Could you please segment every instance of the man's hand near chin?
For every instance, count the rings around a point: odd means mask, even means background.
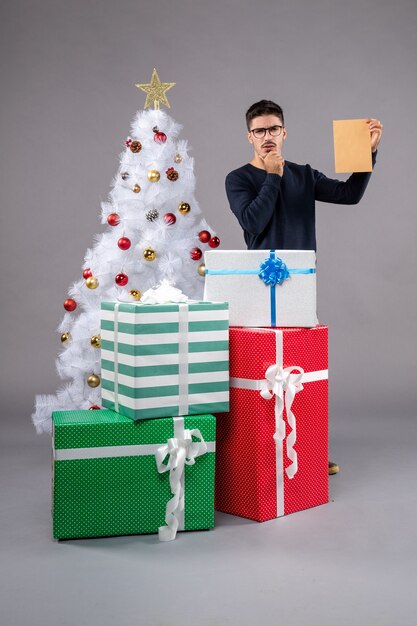
[[[285,166],[285,162],[281,154],[277,150],[273,149],[268,152],[266,156],[262,158],[265,169],[267,173],[278,174],[279,176],[283,176],[284,166]]]

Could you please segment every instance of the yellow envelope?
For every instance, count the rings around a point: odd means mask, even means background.
[[[334,120],[333,124],[335,167],[336,173],[367,172],[372,172],[372,158],[370,132],[365,119],[354,119],[350,120]]]

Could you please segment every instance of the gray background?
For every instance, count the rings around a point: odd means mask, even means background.
[[[414,479],[416,342],[414,332],[416,299],[415,102],[417,7],[415,0],[333,0],[272,2],[265,0],[168,1],[2,0],[0,17],[1,153],[1,399],[1,538],[3,549],[0,611],[7,612],[3,624],[167,624],[170,606],[174,613],[170,624],[247,624],[283,620],[296,626],[315,619],[324,624],[415,624],[416,608],[411,585],[416,568],[412,519],[417,510]],[[288,134],[284,158],[313,166],[333,177],[332,120],[371,116],[381,119],[385,127],[374,173],[364,198],[357,207],[317,204],[319,318],[330,326],[331,410],[331,451],[344,470],[332,483],[332,505],[262,525],[219,514],[215,532],[183,535],[172,546],[156,545],[154,537],[120,538],[56,544],[49,539],[49,438],[35,436],[29,418],[35,393],[53,393],[60,382],[53,367],[60,337],[54,331],[62,315],[68,286],[79,276],[84,253],[101,227],[98,217],[118,165],[118,156],[136,110],[143,106],[144,96],[133,83],[148,82],[155,65],[162,81],[178,83],[169,94],[172,116],[185,127],[182,134],[193,147],[197,179],[197,196],[207,220],[220,235],[223,249],[244,248],[242,233],[228,207],[224,191],[224,174],[252,158],[245,136],[244,112],[251,103],[263,97],[277,100],[284,108]]]

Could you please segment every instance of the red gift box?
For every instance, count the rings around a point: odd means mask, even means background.
[[[230,411],[221,415],[217,421],[215,506],[217,510],[259,521],[264,521],[328,502],[328,329],[325,325],[312,328],[290,328],[280,329],[231,327],[229,336],[230,358]]]

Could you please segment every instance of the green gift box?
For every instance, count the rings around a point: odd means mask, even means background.
[[[101,380],[102,406],[134,419],[157,418],[170,416],[225,412],[229,411],[229,367],[228,302],[189,302],[180,303],[156,304],[101,302]]]
[[[134,421],[110,410],[82,410],[53,412],[53,537],[60,539],[151,533],[159,532],[160,539],[166,541],[173,539],[177,530],[195,530],[212,528],[214,523],[215,418],[211,415],[203,415]]]

